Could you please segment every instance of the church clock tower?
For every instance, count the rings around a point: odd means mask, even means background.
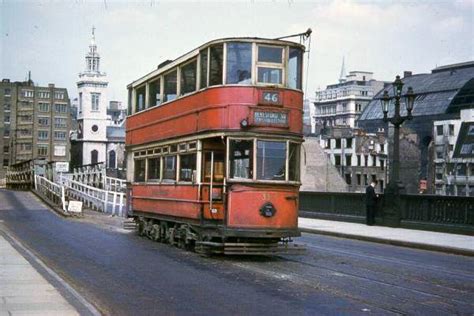
[[[77,83],[78,91],[78,133],[77,141],[81,149],[83,165],[106,161],[106,148],[107,136],[106,132],[107,126],[107,89],[108,83],[106,73],[100,71],[100,58],[95,40],[95,29],[93,26],[91,42],[89,46],[89,50],[86,54],[85,59],[85,71],[80,73]]]

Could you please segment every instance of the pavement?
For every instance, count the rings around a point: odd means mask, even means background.
[[[4,229],[0,229],[0,316],[34,315],[63,316],[88,315],[99,315],[99,312],[82,297],[54,272],[10,234]]]
[[[328,235],[339,237],[355,239],[390,244],[400,246],[429,250],[461,255],[474,256],[474,236],[461,235],[455,234],[426,231],[400,228],[395,228],[379,226],[368,226],[364,224],[324,220],[299,217],[299,229],[304,232]]]

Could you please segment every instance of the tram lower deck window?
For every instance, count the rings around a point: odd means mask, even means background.
[[[300,147],[298,144],[290,142],[289,147],[289,181],[299,181],[300,175]]]
[[[230,174],[231,178],[253,179],[253,140],[230,140]]]
[[[189,182],[194,180],[194,176],[196,169],[196,154],[187,154],[185,155],[180,155],[180,178],[179,176],[180,181],[189,181]]]
[[[145,160],[143,159],[139,159],[141,160],[135,160],[135,167],[134,178],[135,182],[141,182],[145,181]]]
[[[286,142],[268,141],[263,141],[259,140],[257,143],[257,179],[262,180],[285,180],[286,172]]]
[[[148,161],[148,169],[147,180],[150,181],[159,181],[160,177],[160,165],[161,167],[160,158],[158,157],[156,158],[149,158]]]
[[[166,180],[176,180],[176,156],[174,155],[172,156],[165,156],[164,158],[163,175],[163,179]]]

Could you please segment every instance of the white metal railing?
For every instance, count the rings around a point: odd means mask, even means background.
[[[34,180],[35,190],[44,197],[48,198],[51,201],[57,204],[60,204],[63,210],[67,212],[66,205],[66,199],[65,190],[64,186],[55,183],[49,180],[44,177],[37,175],[35,175]]]
[[[126,180],[106,176],[102,179],[104,179],[104,186],[105,190],[117,192],[126,192]]]
[[[113,191],[109,191],[97,188],[72,179],[68,176],[61,176],[59,180],[62,185],[66,187],[66,195],[72,198],[83,202],[87,206],[94,209],[107,213],[120,216],[124,216],[125,193]]]

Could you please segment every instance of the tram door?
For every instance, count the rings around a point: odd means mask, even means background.
[[[202,171],[201,199],[204,203],[202,205],[202,219],[206,222],[222,223],[225,214],[224,199],[225,153],[225,145],[220,138],[203,141]]]

